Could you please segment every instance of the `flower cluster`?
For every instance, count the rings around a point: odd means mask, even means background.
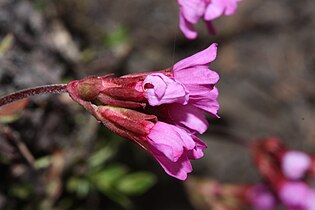
[[[97,119],[110,129],[120,135],[134,142],[147,151],[151,153],[168,174],[182,180],[187,179],[187,174],[193,170],[189,160],[197,159],[202,157],[206,144],[196,136],[197,133],[201,134],[205,132],[208,126],[204,113],[205,112],[217,117],[217,113],[219,106],[217,100],[218,92],[215,86],[219,79],[219,77],[217,73],[209,69],[209,64],[216,58],[217,44],[213,44],[206,49],[192,56],[178,62],[171,68],[160,71],[126,75],[118,78],[113,78],[108,75],[100,77],[90,77],[79,80],[71,81],[67,86],[67,90],[73,100],[79,103]]]
[[[212,22],[215,19],[223,15],[233,15],[237,8],[237,3],[241,0],[177,0],[180,8],[179,18],[180,22],[179,24],[181,30],[188,39],[194,39],[197,37],[197,33],[192,26],[197,23],[199,19],[203,19],[208,28],[209,33],[214,34],[215,32]]]
[[[199,179],[193,177],[186,182],[186,189],[193,199],[193,203],[195,203],[197,207],[203,206],[202,210],[203,209],[223,210],[230,210],[259,209],[269,209],[273,208],[276,201],[273,195],[264,184],[234,184],[218,182],[218,181],[210,179]]]
[[[263,179],[260,182],[252,184],[233,184],[221,183],[215,180],[192,178],[186,183],[187,191],[193,195],[190,196],[199,198],[194,202],[198,202],[197,206],[204,206],[204,209],[212,209],[216,210],[227,209],[241,210],[245,209],[266,210],[272,210],[277,209],[280,205],[289,210],[315,210],[315,188],[311,184],[315,176],[315,157],[302,151],[292,150],[287,149],[277,138],[269,138],[256,141],[249,146],[255,163]]]
[[[255,161],[260,173],[262,174],[266,183],[269,187],[269,191],[274,195],[275,199],[287,209],[292,210],[311,210],[315,209],[315,188],[311,187],[310,183],[311,179],[314,179],[315,172],[314,174],[315,157],[302,151],[288,150],[277,138],[272,138],[268,139],[265,139],[256,143],[252,146],[252,150]],[[258,204],[257,209],[262,210],[267,210],[274,209],[274,207],[269,205],[268,208]]]

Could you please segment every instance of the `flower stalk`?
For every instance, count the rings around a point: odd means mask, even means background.
[[[66,89],[67,85],[65,84],[54,84],[50,85],[38,86],[21,90],[2,97],[0,99],[0,106],[2,106],[13,102],[21,99],[36,95],[49,94],[58,94],[63,93],[67,91]]]

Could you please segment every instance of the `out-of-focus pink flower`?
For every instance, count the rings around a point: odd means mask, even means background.
[[[280,188],[278,194],[281,201],[283,205],[289,209],[296,210],[309,210],[305,208],[308,206],[307,205],[307,199],[309,195],[310,191],[309,187],[306,183],[302,182],[285,182]]]
[[[204,19],[208,21],[213,20],[223,15],[229,16],[234,14],[237,8],[237,3],[241,0],[207,0],[205,1],[210,2],[206,7],[204,18]]]
[[[215,32],[211,21],[223,15],[229,16],[234,14],[237,8],[237,3],[241,0],[177,0],[180,8],[179,17],[180,21],[179,25],[181,30],[188,39],[194,39],[197,37],[197,33],[192,26],[197,23],[199,19],[203,19],[207,26],[209,33],[214,34]]]
[[[315,210],[315,189],[311,189],[309,192],[308,196],[306,200],[306,210]]]
[[[147,137],[147,148],[168,174],[177,178],[184,181],[187,177],[187,173],[189,173],[193,170],[189,159],[201,158],[203,154],[202,150],[206,148],[206,145],[199,139],[196,136],[188,134],[187,132],[175,126],[161,122],[157,122],[151,130]]]
[[[310,168],[311,164],[311,158],[306,153],[299,151],[289,151],[285,153],[282,160],[282,169],[284,174],[287,178],[295,180],[303,177],[308,169]]]
[[[204,115],[203,112],[206,112],[218,118],[217,112],[219,108],[218,99],[218,91],[215,85],[219,79],[219,75],[215,72],[209,69],[210,63],[216,58],[217,48],[217,44],[213,44],[206,49],[176,63],[173,68],[168,77],[160,73],[148,75],[144,81],[145,96],[148,100],[148,103],[153,106],[158,106],[159,112],[167,122],[184,128],[193,133],[197,132],[202,134],[208,128],[208,124]]]
[[[276,204],[276,200],[275,196],[271,193],[265,185],[261,184],[257,184],[257,185],[252,186],[247,193],[248,200],[249,200],[252,206],[255,210],[271,210],[275,208]]]

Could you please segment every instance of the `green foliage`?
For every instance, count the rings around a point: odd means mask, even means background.
[[[138,195],[142,194],[155,184],[155,176],[148,172],[142,172],[128,173],[128,170],[126,166],[119,164],[115,164],[107,167],[95,174],[91,176],[91,180],[95,187],[101,192],[124,207],[127,208],[131,207],[132,204],[128,196],[133,195]]]
[[[120,205],[126,209],[132,207],[132,202],[130,196],[140,195],[144,193],[148,190],[155,184],[156,180],[155,176],[149,172],[130,172],[129,168],[125,165],[120,163],[114,163],[111,161],[115,156],[119,147],[121,150],[121,141],[114,139],[115,140],[108,141],[104,144],[87,159],[86,162],[88,169],[84,175],[70,177],[67,181],[67,190],[72,193],[75,193],[78,197],[83,198],[94,191],[100,192],[107,197]]]
[[[117,189],[121,192],[128,195],[139,195],[144,193],[156,183],[156,177],[150,173],[148,172],[138,172],[130,174],[129,174],[121,178],[120,181],[117,186]]]
[[[18,198],[23,200],[28,199],[30,198],[33,192],[32,186],[30,184],[26,183],[22,183],[18,184],[15,184],[10,187],[9,195],[10,193],[10,195]]]
[[[11,48],[13,44],[14,38],[12,34],[9,34],[5,36],[0,42],[0,57],[1,57]]]
[[[103,147],[98,150],[93,154],[92,154],[88,160],[88,165],[91,169],[95,168],[102,167],[103,163],[105,163],[106,162],[116,154],[118,146],[120,145],[116,144],[118,143],[112,142],[105,146]]]
[[[71,192],[75,192],[78,196],[78,197],[82,198],[87,196],[90,191],[90,183],[85,177],[81,178],[77,177],[71,177],[68,181],[66,186],[68,191]]]
[[[103,192],[108,190],[114,187],[121,177],[127,173],[127,169],[125,166],[116,164],[118,165],[113,165],[106,168],[100,171],[93,176],[92,175],[92,179],[97,187],[99,189]]]
[[[110,33],[105,34],[103,39],[103,43],[105,46],[112,47],[122,44],[128,41],[129,37],[129,36],[128,32],[126,28],[122,26],[118,26],[115,30]]]
[[[44,11],[45,9],[46,7],[47,9],[47,4],[46,0],[34,0],[34,5],[36,10],[37,9],[39,11]]]
[[[37,169],[41,169],[46,168],[51,164],[51,160],[52,161],[50,156],[46,156],[39,158],[35,160],[34,165],[34,167]]]

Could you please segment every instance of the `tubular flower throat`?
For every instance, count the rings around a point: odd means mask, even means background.
[[[171,68],[165,70],[159,71],[126,75],[118,78],[113,78],[108,75],[99,77],[95,76],[73,81],[67,84],[67,90],[72,99],[81,105],[95,117],[99,121],[114,132],[134,142],[153,156],[168,174],[181,180],[185,180],[187,176],[192,170],[190,160],[198,159],[203,156],[203,150],[207,147],[205,143],[194,135],[197,133],[204,133],[209,126],[203,113],[206,112],[215,117],[218,117],[217,113],[219,106],[217,100],[218,92],[215,86],[219,79],[219,77],[217,73],[209,69],[210,63],[216,58],[217,44],[213,44],[206,49],[178,62]]]

